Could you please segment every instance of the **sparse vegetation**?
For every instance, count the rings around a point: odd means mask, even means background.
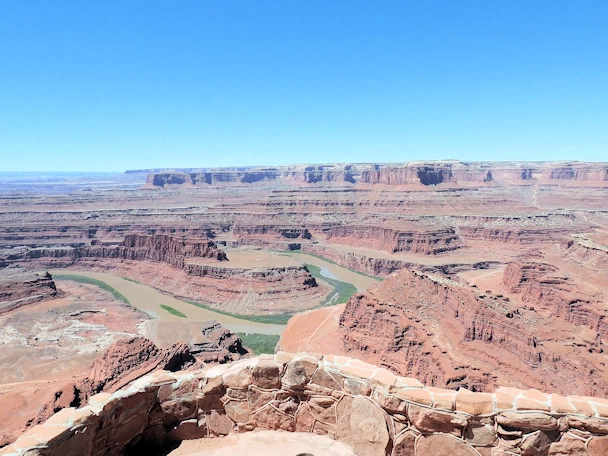
[[[160,307],[173,315],[174,315],[181,318],[187,318],[187,315],[178,310],[167,305],[161,304]]]
[[[88,277],[74,274],[53,274],[52,276],[54,280],[70,280],[75,282],[88,284],[95,285],[102,289],[111,293],[115,299],[120,300],[130,305],[130,301],[124,295],[114,288],[106,283],[102,281]]]
[[[336,279],[329,278],[321,274],[321,268],[315,265],[307,264],[307,267],[312,276],[316,279],[322,280],[334,288],[321,303],[320,306],[325,306],[341,304],[346,302],[357,292],[357,288],[352,284],[340,281]]]
[[[187,300],[187,303],[221,314],[235,318],[259,323],[270,324],[275,324],[282,325],[287,324],[288,320],[295,314],[292,313],[273,314],[261,315],[252,315],[238,314],[225,311],[209,306],[209,305],[193,301]]]
[[[255,355],[264,354],[273,354],[280,337],[279,335],[273,335],[253,333],[236,333],[241,338],[243,345],[253,350]]]
[[[126,277],[123,277],[123,279],[134,283],[142,285],[142,283],[140,281]]]

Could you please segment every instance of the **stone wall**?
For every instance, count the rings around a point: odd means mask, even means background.
[[[457,391],[426,387],[414,379],[397,376],[388,371],[354,359],[331,355],[295,354],[280,352],[195,371],[173,373],[161,371],[142,377],[113,394],[101,393],[91,397],[88,404],[80,408],[66,408],[55,414],[45,423],[30,429],[13,444],[0,450],[0,455],[115,456],[132,450],[143,451],[147,447],[188,439],[209,438],[258,429],[282,430],[326,434],[351,446],[358,456],[432,456],[565,455],[598,456],[608,454],[608,399],[548,394],[535,390],[522,391],[514,388],[500,388],[493,393],[475,393],[462,389]]]

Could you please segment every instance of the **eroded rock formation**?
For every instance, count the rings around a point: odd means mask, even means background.
[[[28,304],[55,298],[59,294],[51,275],[47,272],[37,272],[16,266],[8,266],[6,267],[0,267],[0,315],[11,311]]]
[[[189,346],[190,352],[193,355],[199,360],[206,362],[227,362],[237,359],[241,356],[250,354],[248,349],[242,345],[241,339],[235,334],[229,330],[223,327],[216,320],[209,320],[201,324],[201,333],[199,337],[194,337]]]
[[[330,355],[318,356],[280,352],[273,356],[262,356],[226,365],[189,372],[158,371],[142,377],[113,394],[99,394],[90,398],[86,407],[64,409],[1,451],[1,455],[22,456],[36,452],[49,456],[146,454],[158,450],[165,444],[176,445],[185,440],[202,439],[202,447],[211,446],[222,451],[235,448],[233,439],[229,437],[223,449],[221,439],[206,443],[208,438],[224,438],[255,430],[283,431],[272,434],[266,448],[272,453],[272,439],[285,439],[285,431],[325,435],[346,445],[357,456],[428,456],[531,455],[604,456],[608,442],[608,400],[596,397],[562,396],[538,391],[502,387],[491,393],[476,393],[463,389],[456,391],[425,386],[413,378],[397,376],[385,369],[352,358]]]
[[[328,242],[352,245],[360,247],[364,247],[391,252],[410,252],[436,255],[440,253],[455,250],[464,246],[453,228],[442,228],[415,227],[409,230],[388,228],[376,226],[354,226],[340,225],[331,228],[327,236]]]
[[[492,389],[499,385],[545,388],[557,392],[575,392],[581,394],[608,394],[608,383],[604,378],[603,352],[603,311],[585,312],[585,306],[551,299],[546,303],[553,311],[546,313],[514,304],[507,298],[495,295],[439,275],[403,270],[368,291],[351,298],[341,316],[339,324],[343,331],[343,347],[345,351],[375,362],[403,375],[415,376],[430,385],[453,388],[461,386],[478,391]],[[508,282],[515,281],[512,267],[506,273]],[[582,324],[597,331],[592,335],[580,328]]]
[[[35,425],[45,421],[53,414],[64,408],[78,406],[85,403],[92,396],[103,391],[111,393],[123,387],[135,379],[159,369],[173,371],[195,365],[196,360],[189,352],[188,347],[182,344],[178,344],[168,349],[159,349],[154,343],[147,339],[138,337],[121,340],[112,345],[100,358],[95,360],[88,376],[75,382],[66,384],[61,390],[55,392],[47,405],[43,407],[37,415],[28,422],[28,426]]]
[[[396,164],[348,164],[287,166],[272,168],[253,168],[233,170],[220,169],[201,172],[155,172],[149,174],[144,188],[188,188],[213,185],[248,185],[258,183],[289,183],[314,184],[319,183],[344,185],[359,183],[365,185],[405,186],[470,185],[490,185],[496,182],[506,182],[524,185],[542,182],[556,182],[570,184],[593,184],[603,186],[608,184],[608,167],[605,163],[595,164],[576,162],[516,163],[509,162],[483,163],[470,163],[449,161],[415,162]]]
[[[80,268],[112,272],[132,278],[179,297],[195,300],[220,307],[227,311],[248,314],[260,312],[273,313],[299,310],[316,306],[328,289],[324,286],[319,286],[303,263],[277,267],[238,267],[231,264],[225,254],[212,240],[170,236],[165,234],[144,235],[130,234],[118,245],[105,245],[98,243],[83,247],[35,248],[37,249],[21,248],[10,254],[11,262],[31,262],[38,265],[55,268]],[[273,301],[267,306],[266,301]],[[295,301],[296,296],[301,300]]]

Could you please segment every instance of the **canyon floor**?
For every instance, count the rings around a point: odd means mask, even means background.
[[[340,354],[357,357],[436,387],[492,391],[499,386],[537,388],[551,392],[607,397],[608,271],[608,166],[574,162],[464,164],[456,161],[391,165],[316,165],[269,169],[144,172],[52,182],[32,178],[0,184],[0,267],[8,278],[0,284],[0,410],[0,422],[23,424],[27,411],[40,405],[43,395],[59,383],[85,375],[95,357],[122,336],[145,335],[161,348],[197,339],[201,322],[212,319],[234,332],[282,336],[279,345],[284,350]],[[60,278],[68,274],[101,280],[125,297],[129,305],[97,286]],[[51,288],[48,279],[30,271],[50,271],[58,290]]]

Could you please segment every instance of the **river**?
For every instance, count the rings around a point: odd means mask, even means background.
[[[184,319],[171,314],[159,306],[165,305],[175,309],[186,315],[189,321],[200,321],[212,319],[216,320],[229,329],[235,332],[270,334],[281,334],[286,325],[260,323],[237,318],[202,308],[165,294],[147,285],[133,282],[109,273],[100,272],[56,269],[58,270],[50,270],[51,274],[70,274],[84,276],[103,281],[121,293],[130,301],[131,305],[153,317],[165,320],[184,321]],[[351,271],[347,269],[314,256],[298,253],[285,252],[281,254],[302,262],[315,265],[321,268],[321,274],[327,277],[353,284],[360,292],[378,281],[371,278]]]

